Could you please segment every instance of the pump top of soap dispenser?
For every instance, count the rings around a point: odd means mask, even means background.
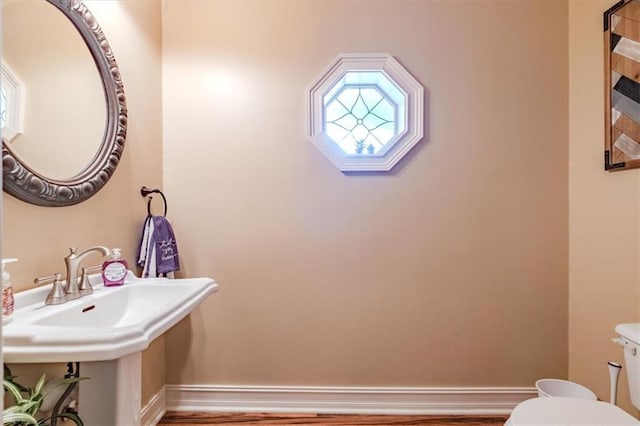
[[[7,271],[5,265],[8,263],[12,263],[18,261],[18,259],[16,258],[3,258],[1,262],[2,262],[2,282],[9,282],[10,280],[10,275]]]

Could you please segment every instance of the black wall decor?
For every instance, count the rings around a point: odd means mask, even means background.
[[[605,95],[605,142],[604,165],[605,169],[611,171],[640,167],[640,0],[621,0],[604,13]]]

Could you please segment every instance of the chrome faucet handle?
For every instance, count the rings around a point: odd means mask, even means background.
[[[64,259],[66,267],[66,284],[65,288],[67,301],[78,298],[82,296],[79,290],[78,279],[79,267],[84,258],[93,252],[97,252],[101,253],[103,257],[111,254],[111,250],[109,248],[102,246],[95,246],[86,249],[78,254],[77,248],[73,247],[69,248],[69,254]]]
[[[49,282],[53,282],[52,288],[45,300],[45,305],[54,305],[63,303],[67,301],[66,292],[65,292],[62,280],[62,274],[58,273],[51,276],[43,277],[34,279],[34,285],[38,286],[49,283]]]
[[[86,267],[82,268],[82,274],[80,282],[78,289],[81,296],[93,294],[93,289],[89,279],[89,274],[93,272],[97,272],[102,269],[102,265],[98,265],[93,267]]]

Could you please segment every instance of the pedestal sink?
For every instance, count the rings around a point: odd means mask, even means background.
[[[163,278],[141,279],[129,271],[124,286],[104,288],[99,274],[89,277],[94,289],[94,294],[59,305],[45,306],[44,301],[49,288],[36,288],[16,294],[14,319],[3,327],[3,350],[5,363],[47,363],[81,361],[81,375],[90,379],[80,383],[80,413],[87,426],[136,426],[140,421],[141,353],[150,343],[190,313],[209,295],[217,291],[218,286],[211,278],[169,279]]]

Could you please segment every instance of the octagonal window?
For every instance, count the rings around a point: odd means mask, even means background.
[[[390,170],[422,137],[423,88],[391,55],[340,55],[329,68],[314,84],[309,91],[309,139],[341,170]]]

